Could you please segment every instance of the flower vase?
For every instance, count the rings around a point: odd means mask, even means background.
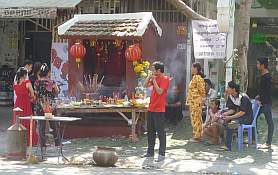
[[[146,87],[145,89],[144,84],[145,78],[139,77],[141,78],[137,78],[137,87],[135,89],[136,94],[136,98],[139,98],[144,99],[145,97],[146,91]]]

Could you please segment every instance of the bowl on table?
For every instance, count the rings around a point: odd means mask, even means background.
[[[51,119],[55,116],[51,113],[45,113],[45,115],[44,115],[46,119]]]

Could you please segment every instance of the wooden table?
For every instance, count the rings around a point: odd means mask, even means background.
[[[65,116],[68,114],[88,113],[117,113],[126,121],[129,126],[131,126],[131,137],[132,141],[136,141],[139,139],[138,138],[136,134],[136,127],[141,113],[145,113],[145,117],[148,110],[148,106],[140,107],[126,107],[114,105],[96,106],[78,106],[66,105],[62,105],[64,106],[59,106],[55,109],[57,109],[57,115],[61,116]],[[131,119],[130,119],[123,113],[131,113]]]

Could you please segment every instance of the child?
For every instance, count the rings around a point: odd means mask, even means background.
[[[211,101],[210,105],[209,114],[208,112],[209,117],[208,121],[206,121],[203,125],[203,135],[208,137],[210,145],[211,144],[219,144],[220,142],[220,126],[223,121],[221,118],[220,107],[220,101],[215,99]]]

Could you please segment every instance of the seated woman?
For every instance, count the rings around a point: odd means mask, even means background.
[[[210,145],[211,144],[219,144],[220,142],[220,126],[223,122],[222,118],[221,120],[220,107],[220,101],[216,99],[212,100],[211,99],[210,106],[208,116],[208,121],[206,121],[203,125],[203,132],[204,136],[208,137]]]
[[[179,91],[177,86],[174,86],[168,94],[167,101],[165,117],[166,117],[166,120],[172,124],[177,125],[178,122],[183,119],[182,110],[182,105]]]

